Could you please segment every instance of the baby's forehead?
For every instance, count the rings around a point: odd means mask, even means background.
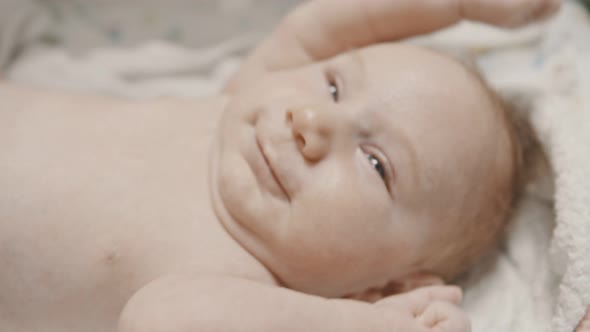
[[[474,92],[472,87],[478,83],[472,73],[461,63],[454,58],[447,54],[430,49],[402,43],[387,43],[361,49],[356,52],[351,52],[351,56],[359,58],[362,62],[366,76],[367,84],[377,84],[381,86],[385,85],[395,87],[405,86],[437,94],[450,91],[457,93],[466,92]]]
[[[349,87],[355,104],[380,115],[383,125],[393,122],[399,125],[412,127],[417,131],[432,131],[431,138],[436,139],[452,132],[454,138],[458,140],[467,139],[475,139],[499,124],[497,106],[486,84],[473,70],[449,54],[418,46],[400,43],[385,43],[355,50],[342,55],[338,62],[351,68],[342,76],[350,81],[344,83],[343,95],[346,99]],[[462,137],[456,138],[457,134],[462,134]]]
[[[448,55],[428,49],[406,44],[382,44],[351,52],[345,56],[358,59],[348,62],[352,68],[357,63],[361,63],[358,78],[352,85],[359,90],[358,95],[367,106],[384,111],[409,113],[418,116],[429,112],[428,117],[446,116],[451,117],[478,117],[492,108],[486,88],[482,81],[470,70],[460,62]]]

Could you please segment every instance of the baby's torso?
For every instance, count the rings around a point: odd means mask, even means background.
[[[0,331],[113,331],[120,311],[130,296],[149,281],[163,274],[186,270],[202,272],[259,275],[261,266],[228,236],[216,219],[209,202],[207,173],[209,146],[220,111],[216,102],[194,103],[163,101],[136,104],[96,102],[82,99],[77,101],[51,104],[25,109],[0,109],[0,268]]]

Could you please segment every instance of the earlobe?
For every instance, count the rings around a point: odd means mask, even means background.
[[[382,290],[383,296],[388,296],[401,293],[408,292],[415,289],[423,287],[439,285],[443,285],[445,284],[444,280],[440,277],[432,273],[426,272],[416,272],[408,275],[390,283]]]

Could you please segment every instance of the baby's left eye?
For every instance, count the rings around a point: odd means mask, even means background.
[[[382,163],[378,158],[371,154],[366,154],[367,157],[372,166],[373,166],[383,180],[386,186],[387,186],[387,176],[386,171]]]

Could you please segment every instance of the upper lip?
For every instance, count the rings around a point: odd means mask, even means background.
[[[286,189],[280,180],[280,179],[275,171],[272,164],[266,154],[264,150],[263,146],[258,138],[257,137],[256,141],[259,151],[260,151],[264,161],[270,172],[273,178],[287,198],[290,199],[290,198]]]

